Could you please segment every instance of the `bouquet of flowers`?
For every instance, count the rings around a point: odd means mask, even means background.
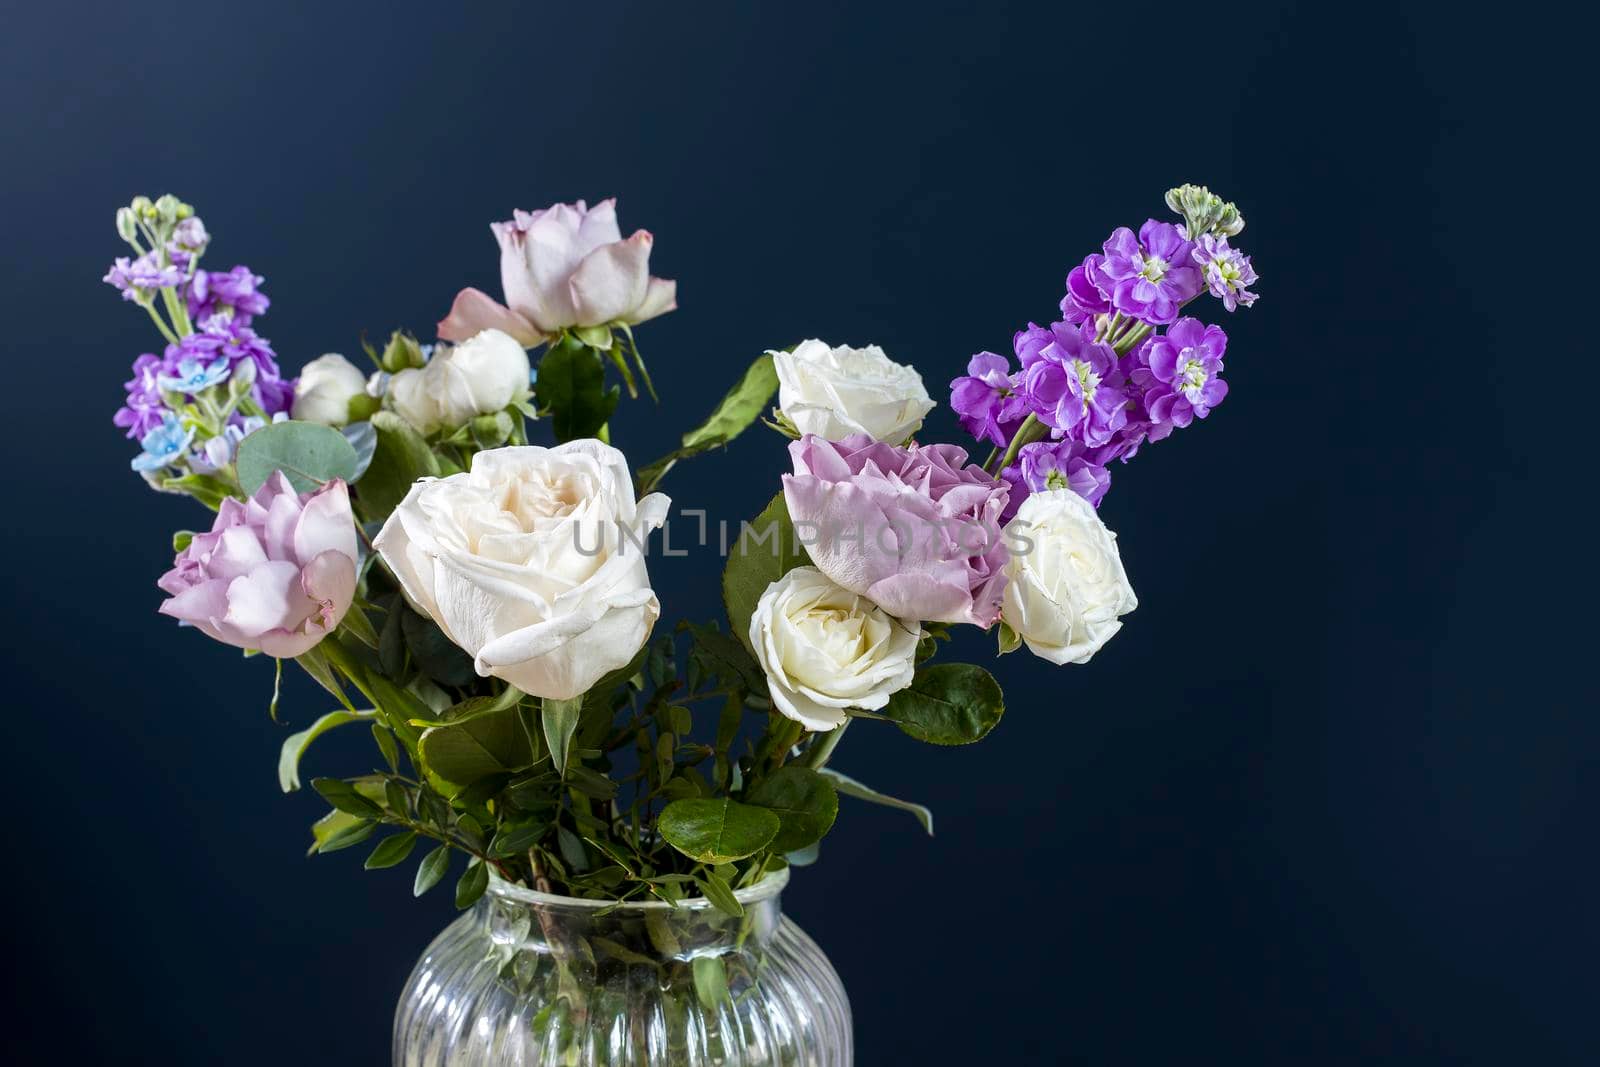
[[[115,219],[134,256],[117,259],[104,279],[149,315],[166,346],[136,359],[116,421],[141,447],[131,466],[160,492],[187,494],[215,513],[208,530],[177,532],[160,611],[214,639],[304,669],[336,706],[284,740],[277,771],[284,791],[300,789],[300,759],[324,732],[357,728],[372,734],[371,765],[309,782],[331,808],[312,828],[314,854],[371,843],[366,867],[393,868],[421,850],[412,886],[419,896],[454,874],[456,906],[473,906],[494,884],[577,901],[654,902],[712,924],[743,920],[752,888],[814,859],[844,797],[906,809],[932,833],[926,808],[887,796],[829,766],[846,726],[860,718],[939,746],[977,742],[1002,718],[1002,688],[985,668],[940,656],[953,626],[974,625],[1056,664],[1087,663],[1137,605],[1114,538],[1096,514],[1117,463],[1207,416],[1224,398],[1225,331],[1185,312],[1209,293],[1229,312],[1254,303],[1252,262],[1230,243],[1245,226],[1237,209],[1200,186],[1166,193],[1176,219],[1119,229],[1068,274],[1058,321],[1017,331],[1010,356],[980,351],[951,384],[950,403],[965,430],[990,448],[980,464],[962,446],[916,439],[933,404],[917,371],[881,351],[808,341],[763,353],[673,452],[637,466],[609,442],[623,397],[655,392],[634,328],[676,308],[676,283],[650,276],[651,233],[622,237],[614,202],[560,204],[491,226],[501,251],[502,301],[473,288],[460,291],[431,344],[397,330],[380,349],[362,343],[370,368],[328,353],[287,379],[259,326],[270,301],[250,268],[203,269],[211,237],[194,209],[171,196],[134,199]],[[758,420],[787,439],[789,465],[765,510],[722,539],[721,618],[701,606],[666,628],[647,568],[650,535],[668,522],[670,501],[659,488],[687,459],[729,445]],[[577,965],[599,989],[607,959],[639,965],[625,929],[554,954],[569,1010]],[[738,981],[698,954],[688,970],[707,1010]],[[706,512],[689,510],[691,536],[708,544]],[[666,954],[653,924],[639,943]]]

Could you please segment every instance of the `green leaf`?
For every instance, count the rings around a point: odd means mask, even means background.
[[[565,776],[571,739],[577,727],[583,704],[582,696],[569,700],[544,699],[541,704],[541,724],[548,748],[558,774]]]
[[[227,484],[209,475],[191,474],[179,477],[167,477],[162,480],[161,486],[164,490],[188,493],[203,505],[214,511],[219,509],[221,501],[234,494]]]
[[[398,750],[392,732],[387,728],[377,723],[372,723],[371,730],[375,741],[392,773],[398,771]]]
[[[285,794],[298,790],[301,784],[298,771],[298,764],[304,753],[314,740],[329,729],[355,721],[373,718],[377,714],[373,711],[346,711],[341,710],[328,713],[319,718],[309,727],[286,738],[281,748],[278,765],[279,786]]]
[[[358,458],[354,448],[342,433],[330,426],[292,420],[267,425],[247,435],[237,447],[236,468],[243,492],[253,494],[277,471],[282,471],[297,492],[305,493],[332,479],[351,479],[357,470]]]
[[[379,643],[379,636],[373,625],[359,606],[353,604],[347,612],[341,624],[353,636],[369,649],[377,650]]]
[[[426,767],[445,781],[462,788],[489,775],[520,770],[532,764],[535,755],[521,721],[519,709],[514,707],[473,718],[464,722],[429,728],[422,733],[419,745],[420,755]]]
[[[455,901],[457,909],[464,909],[475,903],[483,894],[488,886],[489,876],[487,865],[481,860],[475,858],[468,865],[456,886]]]
[[[384,839],[367,858],[364,864],[365,869],[374,870],[392,867],[404,861],[412,851],[417,841],[416,831],[406,831]]]
[[[1002,692],[996,680],[986,671],[972,664],[952,663],[935,665],[918,670],[910,686],[895,693],[883,711],[883,716],[894,722],[905,733],[919,740],[940,745],[958,745],[972,743],[982,738],[999,722],[1004,709]]]
[[[777,389],[779,384],[772,355],[764,353],[753,362],[741,380],[729,391],[710,416],[702,425],[684,435],[682,442],[686,449],[702,443],[721,444],[730,441],[759,418]]]
[[[362,794],[352,783],[337,778],[314,778],[311,783],[313,788],[335,809],[358,817],[375,818],[382,815],[382,809],[378,803]]]
[[[744,909],[737,899],[733,891],[725,880],[713,873],[709,878],[695,878],[694,881],[708,901],[718,910],[734,918],[744,917]]]
[[[1014,651],[1022,645],[1021,637],[1002,619],[997,627],[998,654],[1004,655]]]
[[[449,846],[441,844],[422,859],[416,873],[413,890],[414,896],[419,897],[439,883],[448,871],[451,851]]]
[[[830,767],[820,769],[818,773],[831,780],[838,792],[871,803],[907,811],[915,816],[929,836],[933,836],[933,813],[925,806],[895,798],[879,792],[864,784]]]
[[[548,830],[548,823],[528,821],[502,826],[491,841],[488,851],[493,857],[502,858],[514,856],[528,851]]]
[[[375,820],[350,816],[346,813],[337,811],[329,814],[344,816],[351,820],[330,831],[325,838],[315,842],[313,851],[324,854],[344,849],[363,842],[372,836],[378,824]]]
[[[610,418],[620,400],[620,387],[605,390],[603,357],[598,351],[585,345],[575,337],[567,335],[548,348],[539,365],[535,386],[538,404],[551,411],[553,431],[558,442],[595,436]]]
[[[788,853],[815,844],[828,832],[837,817],[838,797],[833,785],[813,769],[790,764],[781,767],[757,783],[744,797],[745,802],[773,811],[780,819],[780,831],[770,844],[772,851]]]
[[[361,824],[370,823],[360,840],[370,835],[376,824],[364,817],[356,816],[336,809],[326,814],[312,825],[313,842],[307,851],[307,855],[330,850],[327,846],[338,836]],[[384,784],[380,778],[361,778],[354,783],[354,787],[359,793],[375,803],[381,802],[384,794]],[[342,847],[359,841],[347,841]]]
[[[195,535],[193,531],[183,530],[174,532],[172,540],[172,549],[175,554],[183,552],[191,543]]]
[[[705,625],[685,622],[679,625],[692,635],[694,643],[690,653],[691,657],[699,662],[705,674],[718,678],[723,684],[742,688],[747,693],[765,697],[768,690],[765,674],[747,646],[712,624]]]
[[[720,864],[749,856],[768,846],[777,835],[781,827],[780,819],[773,811],[740,803],[726,797],[718,799],[676,799],[663,808],[658,821],[659,833],[676,849],[693,859],[710,864]]]
[[[371,462],[355,486],[365,513],[376,519],[385,519],[404,498],[418,478],[439,476],[441,472],[436,455],[416,429],[395,413],[381,410],[372,416],[371,423],[376,439]]]
[[[721,957],[713,955],[701,955],[692,960],[692,975],[697,997],[705,1010],[714,1012],[730,1000],[725,966]]]
[[[307,674],[332,695],[348,710],[354,712],[354,708],[339,682],[321,646],[315,646],[294,660]]]
[[[402,611],[401,628],[406,643],[417,666],[429,677],[443,685],[458,687],[471,684],[477,677],[472,657],[450,641],[437,624],[408,607],[397,604],[397,609]]]
[[[749,639],[749,625],[757,603],[770,584],[792,569],[810,563],[803,547],[797,543],[784,498],[780,491],[753,522],[743,524],[742,533],[730,552],[723,574],[723,596],[732,631],[748,651],[754,651]]]

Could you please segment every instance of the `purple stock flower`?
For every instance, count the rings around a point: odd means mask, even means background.
[[[267,416],[290,410],[293,400],[294,381],[282,379],[273,351],[266,340],[247,327],[224,323],[227,332],[209,331],[187,335],[176,344],[167,346],[161,358],[149,353],[139,356],[133,364],[134,375],[125,385],[127,396],[124,407],[115,414],[113,424],[126,428],[128,437],[140,438],[159,425],[167,409],[162,396],[162,377],[171,380],[184,376],[184,364],[212,367],[225,358],[228,375],[235,373],[242,364],[251,363],[253,374],[252,397]]]
[[[1258,294],[1248,291],[1246,287],[1256,282],[1258,277],[1248,256],[1230,246],[1226,237],[1206,233],[1201,236],[1192,254],[1193,260],[1200,265],[1204,279],[1211,293],[1222,300],[1227,311],[1232,312],[1239,306],[1248,307],[1256,301]]]
[[[140,298],[139,290],[150,291],[181,285],[183,281],[183,271],[175,266],[162,264],[159,257],[153,252],[148,252],[130,261],[129,257],[117,257],[103,280],[121,291],[123,299],[131,301]]]
[[[1173,323],[1182,305],[1199,294],[1204,284],[1200,269],[1191,262],[1194,246],[1175,225],[1150,218],[1141,228],[1137,237],[1127,228],[1118,228],[1103,245],[1104,260],[1100,267],[1103,277],[1111,282],[1110,303],[1115,310],[1153,324],[1161,325]]]
[[[971,356],[966,375],[951,381],[951,405],[964,429],[977,439],[989,441],[999,448],[1005,448],[1016,429],[1028,413],[1025,399],[1017,395],[1009,361],[1003,356],[988,351]]]
[[[1069,488],[1097,508],[1109,489],[1111,474],[1097,457],[1098,450],[1089,450],[1079,442],[1068,440],[1047,440],[1030,443],[1019,450],[1017,463],[1004,469],[1000,475],[1011,487],[1006,509],[1001,518],[1002,523],[1009,521],[1030,493]]]
[[[265,279],[252,273],[248,267],[240,265],[226,272],[196,270],[186,295],[189,314],[200,329],[207,330],[219,329],[228,322],[238,326],[249,326],[255,316],[263,314],[270,305],[269,298],[259,290]]]
[[[1152,423],[1148,436],[1153,441],[1164,439],[1175,428],[1187,427],[1196,418],[1204,418],[1227,394],[1227,385],[1219,376],[1223,369],[1226,335],[1220,327],[1186,317],[1173,324],[1166,334],[1153,337],[1138,350],[1138,365],[1133,372],[1133,383],[1143,391],[1143,402]]]
[[[168,255],[173,264],[186,272],[195,257],[203,253],[209,242],[210,238],[201,219],[197,216],[192,216],[177,223],[167,244]]]
[[[1104,255],[1092,254],[1069,273],[1066,283],[1066,294],[1059,305],[1064,318],[1067,322],[1077,325],[1097,315],[1111,312],[1109,295],[1113,284],[1103,273]]]
[[[1107,444],[1127,420],[1125,384],[1115,351],[1108,345],[1092,340],[1093,323],[1080,327],[1059,321],[1046,330],[1033,325],[1017,334],[1014,342],[1022,367],[1022,390],[1034,414],[1047,426],[1092,448]]]

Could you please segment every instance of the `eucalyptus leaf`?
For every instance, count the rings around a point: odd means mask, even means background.
[[[381,410],[372,416],[370,424],[375,436],[374,450],[369,465],[356,484],[356,490],[366,512],[377,519],[386,518],[407,494],[418,478],[439,476],[442,472],[436,455],[416,429],[395,413]]]
[[[290,420],[264,426],[245,436],[237,448],[235,464],[241,487],[246,494],[253,494],[269,480],[274,471],[282,471],[297,492],[308,492],[333,479],[352,480],[359,460],[355,449],[338,429],[315,423]]]
[[[683,799],[672,801],[661,812],[658,822],[660,835],[676,849],[693,859],[708,864],[724,863],[749,856],[768,846],[777,835],[781,827],[780,819],[774,812],[723,797],[718,799]]]
[[[769,846],[773,851],[786,853],[814,845],[829,831],[837,816],[838,800],[835,788],[829,780],[810,768],[789,764],[779,768],[755,784],[745,795],[744,802],[773,811],[780,819],[780,831]]]
[[[309,727],[286,738],[281,748],[278,764],[278,775],[280,787],[285,794],[298,790],[301,785],[298,770],[299,761],[312,742],[323,733],[335,727],[356,721],[371,719],[376,715],[376,711],[352,711],[338,710],[323,715]]]
[[[838,792],[870,803],[904,810],[915,816],[929,836],[933,835],[933,814],[930,809],[923,805],[899,799],[880,792],[830,767],[821,768],[818,773],[831,780]]]
[[[1004,710],[1003,695],[997,682],[988,672],[972,664],[950,663],[925,667],[918,670],[910,686],[894,693],[882,713],[907,734],[922,741],[943,745],[958,745],[972,743],[982,738],[999,722]]]
[[[803,547],[797,543],[784,498],[780,491],[753,521],[744,524],[740,536],[730,552],[723,574],[723,597],[732,631],[748,651],[754,652],[748,635],[750,621],[759,600],[770,584],[792,569],[810,563]]]
[[[347,425],[341,428],[341,432],[352,446],[356,456],[356,465],[349,480],[355,482],[360,480],[368,469],[375,453],[377,438],[376,432],[369,421],[359,421]]]

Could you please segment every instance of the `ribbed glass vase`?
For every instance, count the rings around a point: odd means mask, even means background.
[[[427,949],[408,981],[396,1013],[393,1050],[395,1067],[701,1067],[849,1067],[853,1064],[850,1008],[840,978],[813,941],[780,912],[780,895],[789,875],[784,870],[737,894],[745,915],[735,919],[696,899],[673,907],[658,901],[618,905],[543,894],[495,880],[481,900],[451,924]]]

